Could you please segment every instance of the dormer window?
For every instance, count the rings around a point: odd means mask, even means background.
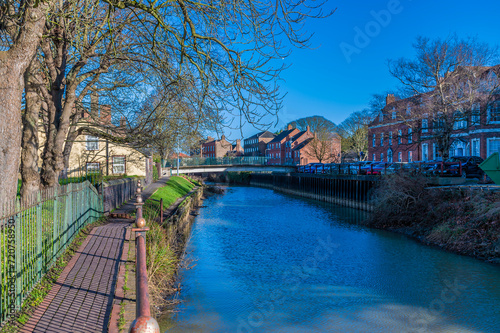
[[[411,114],[411,107],[409,104],[406,109],[406,114],[409,115]]]
[[[383,122],[383,112],[380,112],[379,118],[379,122]]]
[[[393,107],[392,114],[392,118],[393,120],[396,119],[396,111]]]

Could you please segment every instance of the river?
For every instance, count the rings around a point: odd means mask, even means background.
[[[225,195],[208,198],[193,225],[192,236],[187,246],[187,256],[191,267],[180,272],[183,288],[180,297],[182,301],[173,317],[161,319],[162,331],[175,332],[441,332],[500,332],[500,267],[424,245],[403,235],[367,228],[358,223],[367,217],[363,212],[288,196],[265,189],[249,187],[228,187]]]

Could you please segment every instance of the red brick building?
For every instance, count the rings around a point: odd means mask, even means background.
[[[226,156],[228,152],[232,151],[232,144],[226,140],[225,136],[222,135],[220,140],[216,140],[212,137],[208,137],[206,141],[201,144],[201,151],[202,157],[222,157]]]
[[[244,140],[244,156],[262,157],[266,156],[267,144],[274,139],[276,135],[268,131],[263,131],[245,139]]]
[[[272,140],[267,144],[266,157],[268,157],[268,165],[281,165],[285,164],[285,143],[295,136],[301,132],[297,129],[289,125],[288,128],[280,133]]]
[[[423,110],[418,117],[412,114],[412,108],[417,108],[422,101],[422,96],[416,96],[409,98],[398,100],[392,95],[388,95],[386,99],[386,105],[373,122],[369,125],[368,140],[368,159],[373,161],[394,162],[407,162],[437,160],[442,159],[436,144],[433,126],[437,128]],[[452,143],[448,156],[479,156],[485,159],[495,152],[500,152],[500,100],[488,103],[485,112],[480,112],[479,104],[476,110],[472,110],[470,116],[454,122],[453,126]],[[413,118],[410,122],[407,118]]]
[[[325,143],[315,141],[315,135],[311,131],[308,125],[305,131],[301,131],[289,125],[287,129],[279,134],[271,141],[267,145],[267,150],[268,164],[279,165],[304,165],[310,163],[319,163],[318,155],[323,156],[322,163],[330,163],[340,161],[341,141],[339,135],[334,135],[323,154],[315,154],[313,150],[318,149],[318,145],[322,145]]]

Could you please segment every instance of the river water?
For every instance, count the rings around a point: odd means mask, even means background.
[[[173,317],[161,321],[162,330],[170,332],[456,332],[500,332],[500,267],[423,245],[402,235],[367,228],[358,224],[366,217],[364,212],[324,204],[280,194],[266,189],[247,187],[229,187],[226,194],[207,198],[193,226],[192,237],[187,246],[187,258],[192,261],[189,268],[181,272],[183,288],[180,297],[182,301]]]

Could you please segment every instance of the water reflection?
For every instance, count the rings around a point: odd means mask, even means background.
[[[195,267],[182,273],[184,289],[181,294],[183,301],[174,317],[161,321],[162,329],[171,332],[498,332],[500,295],[500,267],[424,246],[401,235],[365,228],[359,224],[367,216],[364,212],[317,203],[280,194],[266,189],[239,187],[231,187],[225,195],[208,199],[193,228],[193,235],[188,247],[188,256],[196,260]]]

